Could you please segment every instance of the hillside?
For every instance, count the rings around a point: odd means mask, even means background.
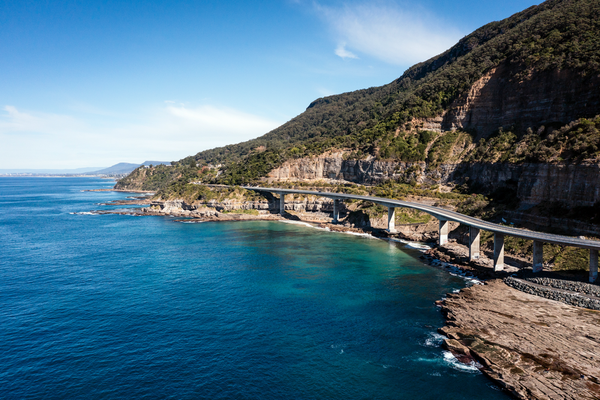
[[[104,174],[108,175],[125,174],[129,174],[134,170],[139,167],[147,166],[164,165],[170,165],[170,163],[168,162],[150,161],[146,161],[141,164],[127,163],[123,162],[119,163],[107,168],[91,172],[91,174]]]
[[[503,20],[486,25],[467,36],[446,52],[410,68],[398,79],[386,85],[319,99],[310,104],[305,112],[265,135],[250,141],[205,151],[182,160],[172,167],[138,169],[117,184],[119,188],[161,189],[166,193],[178,193],[190,181],[237,184],[266,179],[277,181],[313,179],[334,179],[374,185],[387,181],[435,186],[442,185],[468,191],[489,194],[506,187],[518,195],[522,181],[531,189],[522,200],[543,198],[534,189],[551,181],[535,179],[566,173],[560,165],[571,166],[562,182],[579,182],[582,188],[565,187],[567,200],[572,193],[581,201],[576,205],[589,206],[595,204],[600,181],[581,164],[597,166],[600,159],[600,34],[600,2],[592,0],[549,0]],[[532,169],[522,167],[531,164],[540,166]],[[552,171],[541,171],[541,166],[548,166]]]

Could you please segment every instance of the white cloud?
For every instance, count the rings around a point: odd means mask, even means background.
[[[346,49],[346,45],[357,52],[367,54],[391,64],[400,65],[412,64],[427,60],[433,56],[441,53],[452,46],[463,36],[458,29],[443,22],[423,9],[410,9],[389,3],[373,3],[345,5],[341,7],[315,6],[318,13],[330,26],[336,36],[336,40],[344,44],[336,48],[336,54],[345,57],[338,53],[355,55]]]
[[[195,107],[169,103],[131,118],[137,121],[123,123],[121,118],[104,117],[98,124],[68,115],[51,114],[20,110],[13,106],[4,106],[4,113],[0,113],[0,168],[63,168],[95,166],[108,166],[118,162],[141,162],[148,159],[164,161],[177,160],[203,150],[251,139],[261,135],[279,126],[279,122],[229,108],[206,105]]]
[[[69,116],[46,113],[30,113],[19,111],[16,107],[7,105],[3,108],[6,113],[3,117],[0,117],[0,134],[16,133],[59,134],[65,130],[71,130],[81,128],[82,124],[75,119]]]
[[[256,135],[267,132],[277,126],[275,122],[253,115],[236,110],[227,108],[219,108],[208,105],[201,106],[194,108],[188,108],[183,105],[178,106],[168,106],[166,110],[168,114],[172,118],[170,122],[184,128],[200,131],[216,133],[226,133],[232,136],[247,136],[250,131]]]
[[[353,53],[345,48],[346,44],[347,43],[341,42],[335,50],[335,54],[344,59],[348,58],[353,59],[358,59],[358,57]]]

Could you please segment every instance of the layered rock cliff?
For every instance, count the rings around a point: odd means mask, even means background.
[[[520,77],[515,67],[504,64],[492,69],[470,87],[469,91],[460,96],[443,114],[443,118],[439,127],[444,130],[462,129],[476,132],[477,138],[488,136],[500,127],[511,127],[515,130],[522,132],[529,128],[536,130],[541,126],[561,126],[582,117],[592,118],[600,112],[600,75],[595,74],[589,75],[572,69],[560,70],[528,70],[526,76]]]
[[[591,207],[600,201],[600,164],[521,164],[499,163],[465,163],[443,164],[434,169],[428,170],[426,162],[416,162],[412,163],[402,162],[367,160],[345,160],[342,152],[325,156],[304,158],[284,163],[281,167],[269,172],[268,181],[337,180],[342,180],[365,184],[372,184],[391,179],[414,180],[419,183],[436,183],[458,185],[466,182],[480,191],[489,192],[505,188],[515,190],[516,195],[523,205],[536,204],[543,202],[562,202],[573,207]]]
[[[365,160],[359,160],[345,159],[343,151],[319,156],[304,158],[286,162],[280,167],[273,170],[267,175],[268,181],[318,180],[337,180],[367,184],[375,184],[386,180],[400,178],[411,168],[419,170],[425,167],[425,163],[412,162],[380,161],[372,158]]]
[[[386,85],[317,99],[301,114],[271,132],[250,141],[202,152],[182,160],[172,166],[137,170],[117,185],[121,189],[161,190],[167,197],[186,196],[190,182],[241,184],[264,181],[319,180],[350,182],[373,185],[395,182],[447,190],[459,186],[462,191],[487,195],[500,192],[517,200],[516,211],[522,220],[532,205],[555,202],[568,209],[597,206],[600,199],[600,116],[600,93],[600,3],[595,0],[549,0],[503,20],[491,23],[466,36],[446,52],[410,68],[398,79]]]

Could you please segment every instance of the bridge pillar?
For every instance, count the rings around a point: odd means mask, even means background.
[[[397,232],[395,228],[395,207],[389,207],[388,205],[388,232],[391,233],[395,233]]]
[[[284,215],[285,213],[285,195],[284,193],[280,193],[280,198],[279,202],[280,210],[280,215]]]
[[[473,227],[469,227],[469,260],[471,261],[480,257],[480,229]]]
[[[504,269],[504,234],[498,233],[494,233],[494,272],[501,271]]]
[[[334,199],[333,206],[333,219],[332,223],[336,225],[339,221],[339,210],[340,200],[338,199]]]
[[[448,241],[449,227],[449,221],[440,219],[439,222],[439,245],[441,246],[445,245]]]
[[[534,273],[536,273],[542,271],[543,267],[543,242],[538,241],[534,241],[533,244],[533,263],[532,268]]]
[[[592,283],[596,281],[598,277],[598,250],[590,249],[589,271],[589,282]]]

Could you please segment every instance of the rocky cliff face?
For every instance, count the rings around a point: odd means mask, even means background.
[[[320,180],[341,180],[364,184],[374,184],[391,179],[396,179],[402,176],[412,167],[416,167],[420,170],[425,167],[425,162],[416,162],[412,163],[388,161],[379,161],[371,159],[363,160],[346,160],[343,156],[343,152],[313,157],[304,158],[286,162],[280,167],[271,171],[268,175],[268,181]]]
[[[542,202],[559,202],[564,203],[571,207],[590,207],[600,201],[600,166],[595,164],[523,164],[519,165],[499,163],[489,164],[483,163],[457,165],[446,169],[447,173],[443,178],[448,181],[461,182],[468,178],[470,183],[480,186],[484,191],[491,191],[508,187],[515,188],[517,196],[522,203],[531,204],[538,204]]]
[[[391,179],[413,180],[422,183],[460,184],[466,182],[484,192],[491,192],[504,188],[515,190],[519,201],[524,204],[538,204],[542,202],[560,202],[572,207],[591,207],[600,201],[600,166],[596,164],[515,164],[501,163],[443,164],[432,170],[427,170],[427,164],[423,162],[408,163],[402,162],[365,160],[344,160],[342,152],[325,156],[305,158],[287,162],[281,167],[272,171],[268,177],[268,181],[325,180],[342,180],[364,184],[372,184]]]
[[[502,127],[512,127],[515,131],[523,132],[528,128],[536,129],[542,126],[561,126],[580,118],[592,118],[600,113],[600,75],[585,75],[573,70],[562,70],[530,71],[526,77],[516,78],[517,73],[503,63],[500,67],[494,68],[474,83],[468,91],[457,99],[439,117],[413,120],[411,125],[420,129],[441,132],[460,129],[475,133],[476,139],[488,136]]]
[[[521,132],[530,127],[535,128],[544,125],[564,125],[578,118],[596,116],[600,110],[600,75],[584,75],[574,70],[548,70],[540,72],[534,70],[529,72],[528,76],[521,78],[505,64],[491,70],[475,83],[468,92],[456,100],[444,114],[440,127],[444,130],[464,129],[477,132],[477,137],[486,137],[500,127],[514,127]]]
[[[276,213],[279,212],[279,200],[273,197],[270,201],[266,199],[261,201],[246,201],[226,200],[221,202],[213,200],[206,202],[198,201],[191,203],[181,200],[153,201],[150,207],[155,210],[166,214],[181,215],[186,215],[207,214],[212,215],[216,212],[223,212],[239,210],[253,210]],[[331,213],[333,210],[333,201],[327,199],[310,197],[310,198],[291,199],[289,195],[286,199],[285,209],[289,211],[304,212],[316,212]],[[347,211],[342,205],[341,212]]]

